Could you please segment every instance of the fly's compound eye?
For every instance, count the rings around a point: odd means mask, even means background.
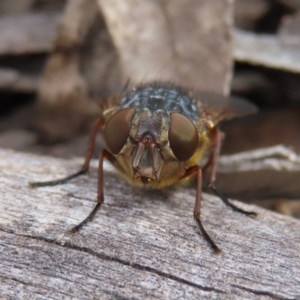
[[[196,128],[194,124],[187,118],[183,115],[178,113],[171,113],[170,116],[171,121],[168,135],[169,139],[170,146],[174,154],[179,161],[185,161],[189,159],[196,152],[198,145],[198,133]]]
[[[104,132],[104,136],[108,149],[114,154],[118,154],[124,146],[128,138],[130,133],[133,116],[135,112],[135,109],[129,108],[118,111],[109,118],[105,127]]]

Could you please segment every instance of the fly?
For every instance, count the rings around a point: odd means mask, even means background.
[[[131,184],[157,189],[167,187],[194,176],[197,180],[197,187],[194,211],[194,218],[202,235],[216,254],[221,251],[204,228],[200,218],[201,212],[202,172],[210,170],[209,186],[216,195],[228,206],[234,210],[247,215],[257,216],[255,212],[244,211],[233,204],[215,188],[216,174],[216,167],[223,136],[217,125],[222,121],[251,114],[257,111],[256,107],[246,101],[232,97],[228,98],[217,95],[192,91],[169,84],[154,83],[138,87],[124,94],[116,105],[103,111],[103,117],[97,120],[93,128],[84,164],[78,172],[67,177],[55,181],[37,182],[31,182],[30,187],[36,187],[63,184],[76,177],[84,174],[88,171],[98,129],[104,126],[104,136],[108,150],[103,150],[100,156],[98,172],[98,187],[97,204],[86,219],[73,228],[70,232],[77,232],[83,225],[92,220],[104,201],[103,168],[103,161],[108,160]]]

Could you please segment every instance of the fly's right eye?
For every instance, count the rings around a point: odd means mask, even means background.
[[[194,124],[187,118],[183,115],[178,113],[171,113],[170,116],[171,121],[169,131],[169,136],[168,134],[170,146],[174,154],[179,161],[186,161],[193,156],[197,149],[198,145],[198,133],[196,128]]]
[[[118,154],[124,146],[128,138],[130,133],[133,116],[136,110],[131,108],[127,108],[118,111],[110,117],[106,124],[104,131],[104,136],[108,149],[114,154]]]

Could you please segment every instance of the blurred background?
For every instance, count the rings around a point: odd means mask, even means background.
[[[286,148],[275,148],[274,167],[270,167],[270,161],[265,159],[258,165],[251,163],[251,153],[241,168],[228,167],[220,168],[219,186],[227,195],[263,206],[296,217],[300,217],[300,160],[295,155],[300,152],[300,0],[231,0],[172,0],[143,1],[131,0],[0,0],[0,147],[21,151],[67,158],[84,155],[87,147],[88,133],[95,119],[101,115],[101,101],[111,95],[118,92],[129,79],[132,85],[153,80],[170,80],[184,86],[224,94],[233,94],[249,99],[261,109],[259,114],[239,120],[224,123],[221,128],[227,134],[222,150],[224,155],[281,145]],[[103,145],[103,139],[99,136],[95,158]]]

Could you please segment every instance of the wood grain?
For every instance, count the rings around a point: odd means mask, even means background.
[[[75,235],[65,234],[67,230],[85,218],[94,205],[96,196],[97,172],[93,167],[89,175],[78,178],[65,185],[32,189],[28,188],[28,181],[58,178],[77,170],[81,163],[81,159],[64,160],[0,150],[0,299],[300,299],[300,221],[237,202],[240,207],[258,212],[259,216],[255,219],[243,216],[228,209],[217,198],[206,194],[203,195],[202,220],[208,232],[224,252],[216,257],[198,232],[192,218],[195,190],[186,188],[156,192],[146,191],[132,187],[110,171],[105,171],[105,203],[95,219]],[[91,163],[97,167],[97,160]]]

